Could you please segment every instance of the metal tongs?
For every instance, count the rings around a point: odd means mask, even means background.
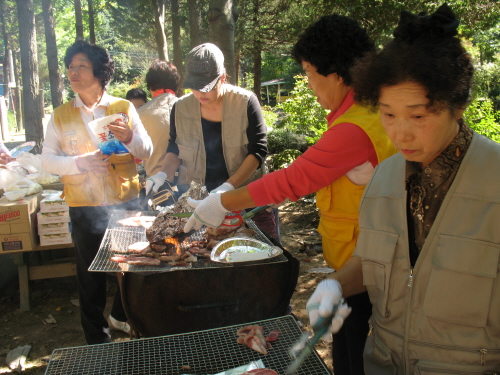
[[[286,371],[286,375],[291,375],[296,373],[299,368],[310,354],[314,351],[314,347],[322,336],[328,332],[334,316],[339,306],[344,305],[344,299],[341,299],[338,305],[334,306],[332,313],[327,317],[322,317],[320,316],[313,328],[314,333],[312,338],[310,332],[304,332],[300,339],[289,349],[289,354],[293,359]]]

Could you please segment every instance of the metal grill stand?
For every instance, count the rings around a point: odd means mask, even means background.
[[[214,374],[243,365],[255,360],[261,359],[267,368],[275,370],[279,374],[284,374],[291,359],[288,354],[288,350],[300,337],[302,333],[294,318],[289,315],[283,317],[245,324],[249,325],[258,324],[264,326],[266,335],[271,329],[278,329],[280,333],[279,340],[273,343],[268,355],[262,355],[236,342],[236,331],[244,325],[236,325],[227,327],[184,334],[121,342],[61,349],[56,349],[52,354],[45,375],[84,375],[88,374],[113,375],[120,374],[124,375],[163,374]],[[315,351],[306,360],[297,373],[299,375],[326,375],[331,373]]]
[[[138,266],[114,262],[109,259],[116,255],[129,255],[128,246],[133,243],[141,241],[147,241],[144,227],[125,227],[117,223],[119,220],[134,216],[139,212],[131,211],[117,211],[112,214],[106,231],[97,255],[89,268],[89,271],[104,272],[164,272],[178,270],[182,270],[204,268],[215,268],[232,267],[232,264],[215,263],[206,258],[201,258],[189,267],[184,267],[172,266],[165,262],[161,262],[160,266]],[[247,225],[257,233],[254,238],[271,245],[272,244],[256,225],[252,220],[246,220]],[[287,262],[286,256],[281,255],[263,262],[270,263]],[[200,240],[205,232],[200,230],[190,236],[190,240]]]

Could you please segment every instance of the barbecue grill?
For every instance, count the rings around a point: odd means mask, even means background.
[[[202,257],[190,267],[173,267],[165,263],[157,267],[127,265],[127,268],[120,268],[120,264],[108,259],[115,254],[126,254],[128,245],[134,242],[146,240],[144,228],[122,227],[117,221],[138,214],[130,211],[118,211],[111,216],[106,233],[96,257],[88,270],[106,272],[117,272],[123,306],[132,329],[132,337],[155,337],[210,329],[266,319],[275,318],[286,314],[298,279],[299,262],[285,250],[281,255],[262,261],[247,263],[216,263]],[[265,236],[251,220],[246,220],[247,224],[256,231],[256,238],[273,246],[272,240]],[[203,231],[196,231],[189,240],[197,240],[203,235]]]
[[[171,266],[167,262],[163,262],[158,266],[139,266],[111,261],[110,258],[116,255],[129,255],[128,246],[134,242],[147,241],[144,227],[125,227],[118,223],[119,220],[135,216],[139,213],[143,214],[152,215],[151,213],[132,211],[115,211],[111,216],[107,229],[98,252],[94,260],[90,266],[88,271],[107,272],[163,272],[172,271],[180,269],[213,268],[230,267],[234,265],[230,264],[215,263],[206,258],[200,257],[198,261],[193,263],[188,266]],[[246,220],[247,226],[254,230],[257,234],[253,237],[272,246],[270,241],[260,230],[252,220]],[[202,240],[205,229],[202,230],[196,231],[189,236],[189,241]],[[283,255],[264,261],[271,263],[287,262],[287,258]]]
[[[111,375],[168,374],[214,374],[261,359],[266,367],[283,375],[291,359],[288,354],[289,349],[300,337],[302,333],[294,318],[290,315],[277,318],[257,322],[183,334],[105,344],[60,349],[56,349],[52,354],[44,375],[89,374]],[[279,339],[273,343],[268,355],[262,355],[236,342],[236,332],[241,326],[257,324],[264,326],[266,335],[274,328],[280,331]],[[298,371],[299,375],[327,375],[331,373],[314,350]]]

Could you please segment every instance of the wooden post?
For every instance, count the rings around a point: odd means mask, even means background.
[[[5,102],[5,98],[4,96],[0,96],[0,122],[2,141],[8,141],[10,137],[9,133],[8,124],[7,107]]]

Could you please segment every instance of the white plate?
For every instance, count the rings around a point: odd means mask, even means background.
[[[264,242],[250,238],[238,237],[234,237],[222,241],[213,248],[210,259],[215,262],[226,263],[236,263],[253,262],[265,260],[281,255],[283,252],[281,248],[269,245]]]

